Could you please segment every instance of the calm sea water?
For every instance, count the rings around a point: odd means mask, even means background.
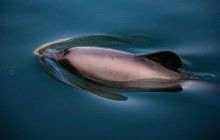
[[[39,0],[25,0],[21,1],[9,0],[2,0],[0,6],[1,56],[0,79],[1,77],[0,100],[0,134],[2,140],[34,140],[63,139],[68,140],[91,139],[128,140],[165,139],[172,140],[219,139],[220,113],[220,97],[218,87],[220,84],[219,74],[220,76],[220,46],[220,17],[219,2],[216,0],[142,0],[68,0],[64,1],[58,0],[49,1]],[[58,39],[78,36],[87,34],[126,35],[133,35],[146,36],[151,38],[151,44],[144,46],[131,47],[127,46],[125,50],[139,54],[143,54],[149,52],[168,50],[176,52],[180,57],[186,61],[192,71],[198,73],[205,73],[215,75],[210,81],[201,83],[194,85],[193,90],[184,90],[178,93],[171,93],[167,92],[121,93],[129,98],[127,101],[115,101],[102,98],[94,95],[87,91],[71,87],[54,80],[43,71],[36,57],[32,52],[39,46]]]

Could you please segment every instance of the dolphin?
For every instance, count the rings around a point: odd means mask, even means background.
[[[182,62],[180,58],[174,53],[169,51],[162,51],[150,54],[138,55],[131,53],[119,50],[107,48],[100,47],[84,46],[75,47],[63,50],[53,51],[46,53],[44,53],[40,56],[42,60],[47,59],[45,58],[52,60],[64,68],[71,72],[76,73],[80,75],[93,83],[112,88],[125,89],[139,89],[153,91],[163,90],[167,89],[170,90],[176,89],[181,90],[181,82],[185,77],[178,69],[182,67]]]

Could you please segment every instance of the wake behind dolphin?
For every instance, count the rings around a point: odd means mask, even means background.
[[[175,53],[168,51],[162,51],[154,53],[138,55],[129,52],[108,48],[105,47],[112,46],[123,45],[128,46],[132,44],[132,41],[125,38],[113,36],[96,36],[92,35],[82,39],[78,38],[60,40],[44,45],[36,50],[35,54],[39,54],[42,65],[48,74],[57,80],[61,81],[69,85],[79,87],[88,90],[97,95],[114,100],[125,100],[128,98],[118,94],[114,91],[170,91],[174,92],[181,91],[185,81],[189,78],[186,75],[178,70],[182,67],[182,61]],[[79,40],[84,40],[84,42],[79,43]],[[98,38],[98,42],[93,40]]]

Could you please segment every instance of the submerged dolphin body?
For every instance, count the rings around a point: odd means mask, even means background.
[[[136,92],[161,91],[177,92],[183,89],[186,91],[188,90],[204,93],[204,89],[208,93],[215,94],[220,88],[215,88],[205,81],[212,79],[215,75],[200,73],[192,73],[187,63],[181,61],[177,55],[171,52],[166,51],[143,55],[139,55],[103,47],[119,48],[124,47],[133,47],[141,49],[153,43],[156,43],[153,38],[144,35],[128,35],[124,36],[104,35],[84,35],[77,37],[62,39],[42,45],[34,51],[34,55],[39,55],[41,65],[45,72],[54,79],[63,83],[74,87],[75,88],[85,89],[90,92],[102,97],[115,100],[126,100],[127,98],[123,92]],[[94,47],[99,46],[101,47]]]
[[[71,72],[79,74],[90,82],[89,86],[93,91],[97,89],[94,85],[99,85],[107,87],[112,89],[116,89],[120,91],[130,90],[159,91],[164,91],[169,90],[178,91],[182,90],[180,83],[184,78],[183,74],[178,71],[178,68],[181,68],[182,63],[179,57],[173,52],[165,51],[150,54],[142,55],[138,55],[118,50],[106,48],[96,47],[75,47],[65,50],[55,51],[41,54],[41,60],[48,59],[52,60],[66,69]],[[105,96],[103,93],[98,95],[101,96]]]

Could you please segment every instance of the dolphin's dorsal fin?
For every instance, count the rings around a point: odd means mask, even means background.
[[[169,51],[160,51],[162,52],[150,53],[152,54],[141,55],[142,58],[146,58],[156,62],[168,69],[175,71],[179,71],[177,69],[182,67],[182,63],[180,58],[174,53]]]

